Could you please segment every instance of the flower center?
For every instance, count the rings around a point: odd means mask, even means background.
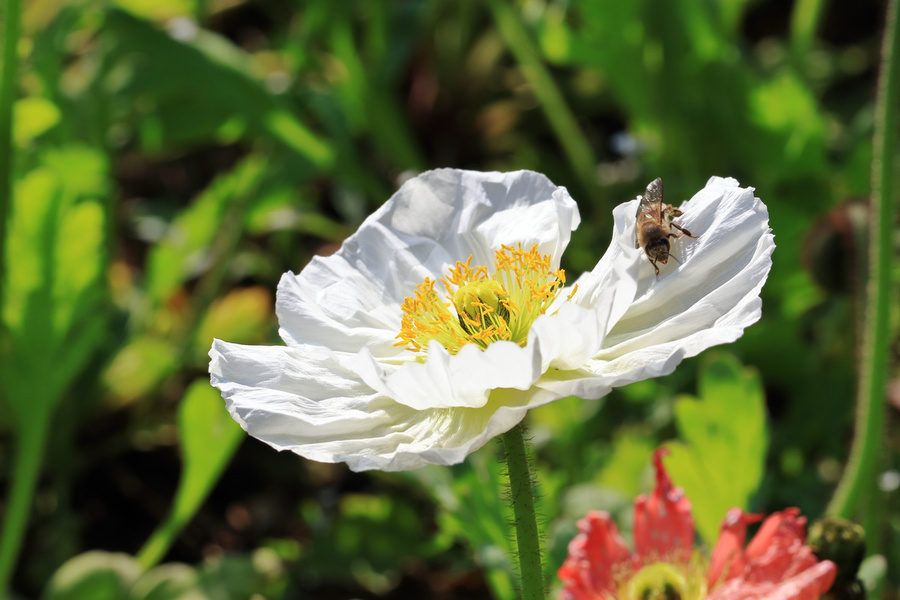
[[[699,600],[706,595],[707,589],[702,566],[696,560],[686,565],[679,565],[663,562],[658,562],[645,566],[628,578],[619,588],[618,598],[625,600]]]
[[[547,309],[560,293],[565,282],[564,270],[551,268],[550,255],[540,255],[536,244],[529,250],[524,250],[519,243],[516,248],[505,245],[495,252],[495,263],[492,276],[485,266],[470,267],[472,255],[464,263],[459,261],[440,280],[448,294],[442,298],[434,288],[435,281],[429,278],[417,286],[414,295],[406,298],[402,306],[403,315],[397,345],[416,352],[426,352],[429,341],[435,339],[454,355],[464,345],[473,343],[484,349],[492,342],[500,340],[514,341],[523,347],[527,342],[528,332],[533,321]]]

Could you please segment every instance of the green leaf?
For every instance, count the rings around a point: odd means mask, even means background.
[[[244,436],[243,430],[230,416],[218,391],[210,386],[206,378],[193,382],[186,392],[179,407],[178,424],[184,467],[178,492],[175,513],[186,516],[191,515],[212,487]]]
[[[153,25],[122,11],[110,10],[107,15],[105,31],[115,51],[110,58],[122,67],[114,73],[125,76],[119,91],[142,99],[141,109],[151,121],[156,119],[158,104],[191,102],[222,115],[220,122],[211,124],[220,127],[230,115],[238,115],[245,119],[250,127],[274,140],[314,169],[329,169],[335,162],[335,150],[295,116],[294,107],[283,98],[269,92],[262,81],[254,77],[250,59],[243,51],[224,38],[205,30],[199,30],[187,40],[180,41]],[[165,121],[157,121],[163,144],[169,132],[179,133],[179,127],[170,128]],[[168,114],[179,115],[176,110]]]
[[[212,558],[206,561],[200,570],[200,598],[231,600],[242,600],[258,596],[265,598],[282,598],[287,581],[287,575],[279,557],[271,548],[259,548],[249,555],[230,555]]]
[[[630,497],[636,496],[642,491],[641,480],[652,455],[655,445],[653,438],[640,432],[626,430],[617,432],[613,440],[612,454],[605,465],[597,480],[600,485],[618,490]]]
[[[247,344],[264,342],[269,336],[273,305],[271,294],[267,288],[259,286],[235,290],[214,302],[206,314],[198,330],[194,345],[196,349],[207,352],[214,338],[225,339],[233,343]]]
[[[137,16],[150,20],[162,21],[171,19],[180,16],[191,15],[195,13],[196,9],[197,0],[112,0],[113,4]]]
[[[54,574],[43,591],[42,600],[126,600],[131,587],[142,571],[134,558],[126,554],[97,551],[91,551],[74,557],[62,565]]]
[[[442,535],[466,540],[474,553],[475,559],[485,570],[485,574],[495,598],[499,600],[512,600],[517,597],[518,579],[509,557],[516,555],[514,536],[510,535],[510,523],[513,517],[511,507],[503,496],[510,491],[504,473],[504,466],[493,453],[482,451],[469,456],[466,461],[449,469],[437,467],[426,467],[403,475],[419,480],[424,488],[432,495],[439,508],[437,519]]]
[[[154,568],[143,574],[134,585],[128,600],[205,600],[209,597],[199,591],[201,578],[197,570],[188,565],[179,563],[168,563]]]
[[[157,303],[163,302],[186,281],[207,267],[209,249],[222,227],[229,205],[242,199],[256,191],[267,173],[267,162],[262,156],[250,155],[230,172],[216,178],[187,209],[180,213],[171,226],[165,238],[153,247],[148,259],[147,278],[147,291]]]
[[[83,147],[59,149],[45,157],[44,164],[26,174],[16,185],[6,250],[6,276],[2,317],[8,329],[14,350],[11,356],[0,365],[0,378],[9,388],[8,397],[20,419],[29,418],[29,411],[37,403],[52,406],[89,358],[102,337],[107,316],[98,306],[103,297],[105,254],[104,208],[96,198],[104,189],[93,184],[105,177],[106,163],[102,155]],[[80,176],[70,178],[69,162],[82,169]]]
[[[17,101],[14,107],[13,135],[15,142],[18,146],[25,146],[32,140],[55,126],[60,120],[61,114],[59,108],[49,100],[39,97],[27,97]]]
[[[178,428],[183,458],[183,468],[170,516],[154,533],[139,553],[138,560],[146,568],[156,564],[164,555],[177,535],[198,510],[216,482],[244,436],[242,429],[230,417],[219,394],[205,378],[193,382],[186,391],[179,408],[178,417]]]
[[[147,335],[132,338],[115,356],[103,374],[103,382],[111,397],[114,405],[119,406],[129,404],[152,393],[162,381],[178,368],[178,351],[169,340],[165,340]]]
[[[710,544],[717,538],[720,523],[729,508],[738,507],[746,510],[763,477],[769,437],[766,421],[765,400],[760,378],[755,371],[742,367],[738,360],[729,355],[721,355],[704,366],[700,376],[700,398],[681,397],[675,405],[676,426],[683,441],[666,444],[672,453],[665,462],[673,481],[684,489],[693,506],[693,515],[700,535]]]
[[[357,493],[342,495],[335,514],[323,510],[320,502],[313,500],[304,503],[301,509],[304,517],[314,534],[308,545],[313,549],[301,562],[301,577],[314,577],[338,583],[351,579],[372,593],[385,594],[398,584],[405,563],[434,554],[435,550],[445,550],[449,544],[438,545],[423,535],[423,516],[419,505],[403,497]]]
[[[780,164],[793,171],[792,176],[797,177],[796,169],[802,168],[804,173],[823,174],[828,161],[825,152],[825,118],[813,93],[794,72],[785,71],[753,88],[750,100],[750,117],[754,123],[769,133],[766,147],[756,149],[760,152],[772,152],[781,157]]]

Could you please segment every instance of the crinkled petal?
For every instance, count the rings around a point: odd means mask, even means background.
[[[610,328],[617,323],[626,312],[634,300],[638,285],[638,276],[641,266],[642,250],[634,247],[634,203],[622,203],[613,210],[614,226],[613,237],[608,248],[592,271],[584,274],[576,281],[577,288],[570,302],[590,309],[600,313],[602,317],[599,321],[606,328]],[[568,289],[556,300],[561,304],[572,290]],[[602,333],[604,338],[608,330],[604,329]]]
[[[565,586],[559,600],[591,600],[605,597],[604,594],[614,594],[614,572],[623,565],[631,566],[631,554],[614,523],[606,512],[592,511],[577,523],[579,533],[569,544],[567,558],[556,574]]]
[[[636,554],[645,562],[674,560],[683,563],[688,563],[693,552],[695,533],[690,502],[681,488],[674,487],[662,463],[662,457],[669,452],[664,447],[654,452],[653,458],[656,475],[656,486],[650,495],[641,495],[634,501],[634,524],[633,533]]]
[[[550,254],[555,268],[580,219],[577,207],[565,188],[557,187],[544,176],[536,172],[491,173],[444,169],[426,172],[406,182],[380,209],[370,216],[333,256],[315,258],[299,274],[287,273],[279,284],[276,307],[283,339],[289,344],[311,344],[354,353],[363,346],[380,359],[410,353],[394,344],[400,329],[401,303],[427,277],[438,279],[446,274],[448,268],[472,255],[472,265],[494,265],[494,252],[503,245],[537,246],[541,254]]]
[[[352,363],[353,370],[373,388],[403,404],[418,409],[461,407],[479,408],[486,405],[493,389],[528,390],[550,368],[566,370],[584,363],[602,343],[601,328],[597,323],[600,313],[575,305],[564,305],[556,314],[540,316],[533,324],[525,348],[508,341],[496,341],[483,350],[473,344],[465,345],[455,356],[434,340],[429,343],[427,359],[423,362],[406,362],[398,365],[379,361],[365,348]],[[562,396],[529,393],[522,398],[530,409]]]
[[[728,512],[721,525],[719,537],[711,556],[707,579],[707,585],[711,589],[728,579],[736,577],[743,573],[746,563],[744,552],[744,547],[748,525],[761,519],[760,515],[744,513],[740,508],[732,508]]]
[[[747,558],[751,560],[759,559],[774,548],[781,549],[792,548],[803,545],[805,541],[805,530],[807,519],[800,515],[800,508],[790,507],[782,511],[773,514],[767,517],[745,551]]]
[[[522,420],[527,410],[519,395],[498,390],[495,401],[480,409],[467,408],[416,410],[396,402],[370,388],[352,371],[345,367],[346,357],[316,346],[247,346],[215,340],[210,353],[210,374],[213,385],[219,389],[233,418],[251,435],[279,450],[289,450],[307,458],[323,462],[345,462],[355,471],[374,469],[390,471],[413,469],[429,464],[457,464],[493,437],[505,432]]]
[[[529,396],[528,407],[535,407],[565,396],[600,397],[610,390],[592,396],[586,389],[582,395],[565,385],[557,392],[551,385],[535,385],[541,377],[548,382],[581,367],[602,347],[607,330],[625,313],[637,290],[638,252],[632,241],[628,242],[627,204],[615,208],[617,235],[594,270],[578,279],[578,288],[571,301],[565,301],[572,288],[564,291],[550,310],[532,324],[527,345],[522,349],[514,344],[493,343],[483,352],[472,346],[464,347],[455,357],[438,345],[430,345],[427,363],[410,363],[399,366],[388,364],[376,365],[374,356],[363,358],[359,372],[371,386],[407,405],[417,408],[463,406],[479,407],[484,405],[491,389],[506,388],[521,390]]]
[[[837,571],[835,564],[830,561],[823,561],[787,579],[778,581],[747,579],[742,577],[730,580],[707,596],[706,600],[819,600],[832,587]]]
[[[830,588],[836,575],[836,566],[831,561],[818,561],[810,548],[805,545],[805,529],[806,521],[797,508],[788,508],[767,518],[743,553],[743,568],[736,574],[734,568],[730,569],[725,582],[710,595],[709,599],[722,600],[761,598],[772,600],[816,600]],[[712,558],[714,563],[720,550],[718,546]]]
[[[740,188],[736,180],[712,177],[703,190],[683,205],[684,215],[677,221],[699,238],[683,237],[672,241],[672,252],[681,263],[662,265],[658,278],[646,256],[638,255],[640,273],[634,300],[607,334],[602,348],[583,369],[566,374],[551,373],[536,385],[557,394],[599,398],[611,389],[648,378],[669,374],[684,358],[693,356],[710,346],[735,341],[746,327],[758,320],[761,313],[760,291],[769,273],[774,242],[768,226],[768,213],[764,204],[754,196],[752,188]],[[618,245],[634,244],[634,216],[639,200],[633,200],[616,213]],[[630,257],[623,252],[620,261]]]

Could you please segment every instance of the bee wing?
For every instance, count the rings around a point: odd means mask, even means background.
[[[639,235],[639,230],[644,219],[646,218],[641,216],[652,211],[652,206],[647,200],[646,196],[639,196],[638,197],[639,202],[637,208],[635,216],[635,248],[640,248]]]
[[[655,178],[647,187],[644,199],[649,203],[661,204],[663,199],[663,186],[661,178]]]
[[[639,197],[640,201],[637,210],[636,215],[635,248],[639,247],[638,230],[642,222],[649,219],[662,224],[663,218],[662,209],[663,187],[661,178],[656,178],[647,187],[645,194]]]

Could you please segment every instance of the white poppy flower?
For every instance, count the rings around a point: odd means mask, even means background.
[[[765,205],[733,179],[714,178],[684,206],[677,222],[698,237],[672,240],[672,260],[657,273],[642,249],[635,248],[635,220],[638,198],[614,209],[615,230],[610,247],[595,268],[568,287],[558,262],[580,220],[577,206],[566,191],[536,172],[486,173],[445,169],[427,172],[406,182],[388,202],[365,221],[334,256],[314,258],[299,274],[286,273],[278,286],[276,309],[285,346],[246,346],[215,340],[210,351],[211,382],[221,391],[231,416],[249,433],[279,450],[290,450],[314,461],[345,462],[354,470],[406,470],[429,464],[452,465],[522,420],[529,409],[563,397],[599,398],[618,386],[670,373],[681,360],[714,345],[733,341],[761,315],[760,290],[768,275],[774,246]]]

